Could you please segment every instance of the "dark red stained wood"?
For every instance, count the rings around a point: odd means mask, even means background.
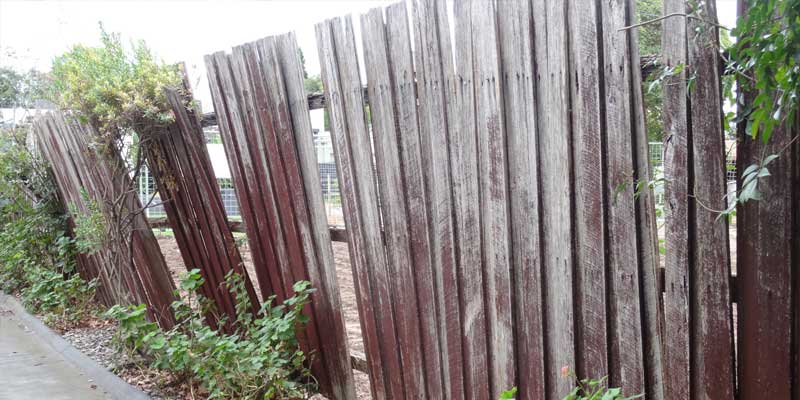
[[[415,47],[415,67],[416,73],[422,161],[425,182],[432,256],[442,359],[444,398],[459,399],[464,397],[464,379],[457,264],[455,259],[453,206],[448,148],[449,124],[454,116],[446,98],[446,74],[453,70],[446,11],[443,1],[421,0],[412,3]]]
[[[283,84],[275,85],[290,112],[297,160],[302,187],[293,189],[294,203],[297,210],[299,228],[306,256],[306,266],[312,285],[318,290],[312,297],[312,303],[318,323],[321,347],[330,378],[330,389],[326,390],[323,382],[323,392],[329,392],[334,399],[348,400],[355,398],[355,390],[339,293],[330,235],[322,197],[317,159],[312,138],[308,133],[312,131],[298,47],[293,33],[277,36],[277,58],[280,63],[282,80],[287,92],[282,92]],[[288,137],[284,137],[286,158],[292,151]]]
[[[516,377],[514,339],[514,309],[512,297],[514,289],[511,278],[511,258],[509,240],[509,204],[505,124],[503,109],[503,77],[500,69],[497,31],[498,23],[507,26],[512,22],[504,19],[498,20],[493,2],[474,1],[472,11],[475,91],[475,113],[478,144],[478,159],[480,194],[482,241],[483,246],[487,313],[490,385],[491,397],[497,396],[503,391],[515,385]],[[513,127],[523,129],[522,125]]]
[[[728,246],[728,227],[726,218],[720,218],[718,213],[701,207],[700,203],[717,210],[725,209],[726,175],[722,114],[720,108],[722,103],[721,94],[717,29],[704,23],[702,28],[697,21],[689,20],[687,30],[692,33],[688,38],[688,72],[697,81],[689,92],[692,153],[694,177],[693,192],[694,198],[695,228],[692,272],[693,282],[690,286],[694,292],[691,301],[692,346],[696,350],[690,366],[692,373],[692,398],[733,399],[735,392],[732,317],[729,282],[731,273]],[[707,21],[716,21],[716,11],[715,0],[707,0],[697,12]],[[787,281],[786,293],[790,294],[790,287]]]
[[[220,311],[235,319],[234,298],[224,285],[224,275],[233,270],[242,276],[254,311],[258,309],[258,302],[227,223],[218,189],[208,156],[199,120],[193,111],[185,109],[176,91],[166,91],[176,119],[175,125],[169,126],[163,134],[154,138],[155,142],[149,157],[151,166],[165,200],[175,203],[166,210],[174,212],[168,218],[176,232],[189,233],[191,237],[178,242],[194,247],[181,248],[187,266],[199,261],[198,267],[207,281],[208,291],[213,294]],[[192,254],[204,248],[208,258],[192,258]],[[187,230],[177,229],[188,226]]]
[[[265,197],[261,200],[267,209],[267,217],[280,266],[278,272],[283,283],[283,291],[287,297],[292,293],[293,282],[306,279],[303,273],[303,258],[294,222],[294,215],[290,200],[286,177],[276,139],[273,105],[266,95],[265,78],[258,62],[255,43],[233,47],[233,54],[227,58],[231,62],[233,82],[239,93],[239,110],[243,118],[243,131],[235,133],[246,139],[239,143],[256,144],[249,147],[254,164],[255,177],[265,184],[261,193]],[[310,343],[308,336],[304,330],[298,332],[298,339],[301,349],[308,352],[310,348],[319,348],[315,343]],[[313,372],[323,380],[327,380],[324,371],[320,369],[319,359],[311,365]],[[315,321],[306,326],[315,332]],[[310,305],[305,309],[306,315],[310,314]],[[312,337],[316,340],[316,333],[312,332]]]
[[[792,217],[796,210],[797,189],[784,183],[792,180],[792,164],[796,161],[797,143],[768,165],[771,176],[758,182],[758,190],[764,195],[762,200],[748,202],[737,209],[737,257],[738,335],[739,395],[741,399],[790,398],[792,393],[792,316],[796,309],[792,307],[792,283],[796,276],[797,255],[793,253],[792,247],[799,230],[791,225]],[[764,154],[774,154],[793,138],[792,128],[784,126],[775,129],[766,151],[760,140],[751,140],[740,128],[740,142],[737,159],[737,171],[742,171],[752,164],[757,164]]]
[[[643,351],[645,367],[645,395],[652,400],[664,400],[663,337],[663,300],[658,271],[660,265],[658,235],[654,191],[648,187],[642,187],[635,199],[637,218],[636,224],[640,274],[643,342]],[[641,67],[647,61],[640,57],[639,46],[639,28],[629,30],[632,100],[632,111],[634,132],[632,136],[634,168],[634,177],[639,182],[649,182],[654,178],[651,169],[648,132],[646,128],[644,90],[642,83],[645,69]],[[635,1],[626,1],[629,18],[635,22],[637,13]]]
[[[276,183],[275,192],[279,194],[279,202],[284,237],[292,261],[289,281],[294,282],[301,280],[309,280],[309,275],[306,270],[306,253],[297,220],[299,212],[305,216],[305,200],[294,147],[293,133],[284,97],[277,87],[284,85],[277,62],[274,38],[266,38],[257,43],[260,64],[254,65],[255,53],[249,55],[248,60],[251,64],[251,70],[259,118],[262,124],[262,134],[266,134],[269,164]],[[309,303],[303,311],[311,317],[304,331],[310,349],[320,349],[319,329],[314,311]],[[312,371],[322,381],[326,382],[330,380],[327,370],[323,367],[325,363],[325,354],[321,352],[312,367]],[[267,124],[271,120],[273,129],[263,129]]]
[[[604,182],[603,156],[604,118],[601,93],[603,82],[599,79],[600,59],[597,42],[601,38],[596,5],[574,1],[569,4],[567,23],[569,27],[571,68],[572,125],[573,129],[572,156],[574,161],[575,237],[575,290],[576,313],[575,318],[576,372],[579,377],[600,377],[608,375],[607,291],[606,287],[607,277],[605,253]]]
[[[349,237],[350,253],[357,285],[357,294],[368,359],[373,395],[377,399],[398,399],[404,397],[404,388],[391,301],[388,271],[380,229],[380,220],[374,183],[368,133],[366,125],[363,101],[351,19],[347,18],[330,20],[316,25],[316,29],[324,84],[327,89],[327,99],[337,167],[342,185],[343,205]]]
[[[800,161],[800,139],[789,145],[798,134],[797,121],[793,126],[788,123],[776,127],[766,148],[760,138],[753,140],[746,132],[746,119],[737,126],[739,141],[737,147],[737,181],[741,184],[743,171],[753,164],[758,164],[766,155],[777,154],[781,149],[786,148],[781,155],[767,166],[771,176],[759,180],[757,187],[763,198],[737,207],[737,294],[738,398],[743,400],[797,398],[798,390],[792,371],[797,371],[797,365],[793,365],[793,322],[798,320],[796,304],[798,293],[791,293],[797,286],[797,267],[800,263],[798,244],[800,227],[791,223],[797,220],[799,198],[797,186],[788,185],[787,181],[798,183],[797,166]],[[757,93],[749,92],[740,94],[742,104],[751,104]],[[739,1],[739,15],[746,13],[745,2]]]
[[[391,62],[389,56],[382,8],[376,8],[361,17],[361,21],[365,66],[369,83],[370,113],[378,181],[380,189],[380,200],[387,259],[391,276],[392,303],[396,305],[395,312],[398,341],[407,399],[426,398],[425,372],[423,367],[419,314],[411,253],[408,222],[409,218],[406,208],[406,200],[398,147],[398,118],[395,114],[395,100],[393,80],[389,66]]]
[[[560,375],[561,366],[575,366],[573,276],[572,225],[573,213],[571,195],[573,188],[571,177],[572,162],[569,145],[571,133],[569,116],[570,96],[566,7],[558,2],[535,0],[533,4],[533,12],[536,64],[538,133],[540,169],[541,229],[542,240],[541,245],[544,281],[545,321],[546,331],[545,335],[547,393],[546,398],[563,398],[572,387],[572,383]]]
[[[122,215],[131,216],[129,236],[125,240],[105,243],[95,254],[78,256],[78,265],[82,276],[89,279],[98,278],[100,282],[99,297],[106,305],[121,304],[147,304],[148,315],[166,329],[171,328],[174,323],[170,305],[173,300],[174,285],[156,240],[151,231],[143,214],[132,214],[143,208],[135,193],[125,193],[131,183],[126,170],[117,164],[122,162],[117,153],[98,153],[91,150],[86,139],[95,135],[90,128],[69,122],[58,112],[38,117],[34,125],[40,148],[52,166],[58,184],[60,196],[65,203],[65,209],[74,208],[81,216],[91,212],[84,190],[89,200],[101,206],[101,211],[107,218],[116,220],[106,206],[122,196],[117,211]]]
[[[455,46],[455,69],[448,79],[448,93],[453,99],[457,112],[455,127],[449,137],[454,215],[454,226],[456,237],[456,257],[459,269],[459,302],[463,316],[461,320],[465,395],[465,399],[482,399],[489,395],[489,374],[485,373],[489,368],[488,362],[486,312],[483,281],[482,244],[480,225],[480,211],[475,113],[472,31],[472,1],[454,2]]]
[[[608,219],[608,245],[611,303],[611,356],[609,381],[612,386],[622,386],[627,396],[645,392],[643,340],[639,260],[634,192],[634,169],[632,137],[635,127],[632,121],[632,103],[631,50],[627,30],[619,31],[622,27],[630,25],[626,1],[616,0],[611,2],[601,1],[603,36],[603,60],[604,86],[606,101],[606,154],[607,170],[606,183]]]
[[[664,394],[667,399],[679,398],[690,399],[690,382],[691,340],[690,287],[692,283],[690,268],[691,263],[690,242],[690,210],[689,185],[692,168],[689,163],[689,149],[690,141],[687,110],[688,102],[686,71],[666,78],[664,86],[664,132],[665,224],[665,278],[664,311],[665,315],[664,356],[665,379]],[[663,30],[669,33],[662,36],[663,64],[672,68],[687,63],[687,28],[685,19],[673,18],[664,21]],[[681,0],[667,0],[664,4],[664,13],[685,12],[687,4]]]
[[[398,128],[398,144],[406,207],[408,215],[409,245],[419,311],[419,329],[421,338],[426,388],[428,398],[442,398],[443,392],[440,344],[438,338],[438,330],[435,304],[434,275],[432,268],[428,221],[422,163],[416,99],[416,87],[407,10],[404,3],[397,3],[387,8],[386,25],[387,47],[389,52],[393,94]]]

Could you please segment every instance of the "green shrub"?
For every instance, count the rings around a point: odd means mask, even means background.
[[[163,331],[156,324],[146,321],[146,306],[113,306],[106,315],[120,322],[115,341],[129,354],[142,353],[150,366],[170,373],[179,382],[187,381],[191,386],[198,386],[211,398],[272,399],[303,398],[314,389],[313,379],[305,366],[306,356],[298,347],[295,333],[308,319],[301,313],[313,290],[308,282],[302,281],[294,284],[295,296],[273,307],[274,298],[268,299],[262,306],[258,315],[253,315],[243,281],[237,274],[228,274],[226,281],[236,298],[237,320],[232,322],[234,333],[226,334],[205,324],[206,317],[214,315],[213,304],[202,296],[192,295],[204,283],[198,270],[192,270],[181,278],[180,289],[189,293],[187,297],[172,304],[178,323],[170,331]],[[223,319],[216,321],[221,326],[228,322]]]
[[[25,130],[6,130],[0,132],[0,289],[6,292],[20,294],[23,302],[30,311],[42,315],[45,322],[58,328],[63,328],[82,320],[91,312],[95,288],[95,282],[84,282],[76,272],[74,263],[75,249],[74,241],[66,235],[66,216],[61,213],[55,193],[55,185],[42,161],[25,146]]]

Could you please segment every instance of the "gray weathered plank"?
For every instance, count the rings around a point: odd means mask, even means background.
[[[630,24],[626,0],[601,1],[603,32],[603,71],[606,102],[606,151],[607,173],[606,180],[608,220],[608,245],[611,303],[611,359],[609,375],[610,384],[615,386],[622,385],[625,395],[635,395],[645,391],[640,292],[639,256],[637,243],[633,149],[632,138],[634,130],[632,119],[632,104],[631,54],[628,31],[619,29]]]
[[[344,324],[329,230],[323,202],[322,193],[318,190],[320,183],[319,171],[312,137],[307,133],[312,131],[302,72],[297,43],[293,33],[277,36],[277,58],[280,63],[285,89],[285,99],[291,115],[298,162],[304,190],[303,195],[305,202],[296,197],[295,202],[301,216],[300,228],[307,259],[306,264],[311,283],[318,291],[314,295],[312,305],[315,309],[315,316],[319,321],[319,327],[326,332],[319,331],[326,364],[331,380],[331,391],[335,399],[355,399],[355,390],[353,376],[350,366],[347,338]]]
[[[382,8],[376,8],[361,16],[361,21],[365,66],[369,83],[370,111],[374,149],[380,193],[380,200],[387,259],[391,276],[392,301],[395,306],[395,313],[398,341],[407,399],[425,398],[425,373],[422,361],[419,318],[412,260],[410,252],[408,218],[398,147],[398,122],[395,114],[394,89],[389,67],[390,61],[387,52],[386,29],[384,25]]]
[[[572,158],[569,145],[571,138],[569,107],[570,101],[567,26],[567,16],[565,4],[558,2],[533,0],[533,11],[536,65],[538,130],[540,178],[542,254],[545,310],[545,332],[547,398],[560,398],[566,395],[572,386],[570,381],[561,377],[559,373],[561,366],[575,366],[573,275],[574,262],[572,247],[573,237],[571,229],[573,214],[571,195],[573,188],[571,180]]]
[[[692,332],[690,324],[690,288],[693,284],[690,269],[691,256],[689,251],[690,215],[689,183],[691,168],[689,164],[689,144],[687,75],[684,70],[667,78],[664,83],[663,113],[664,119],[665,236],[664,321],[664,358],[665,378],[664,393],[666,398],[691,398],[690,377],[691,347],[690,343]],[[662,35],[663,64],[669,68],[687,64],[686,46],[687,42],[686,20],[679,18],[672,18],[664,21],[663,30],[670,33]],[[663,13],[685,12],[687,6],[683,0],[665,0]]]
[[[444,385],[444,398],[459,399],[464,397],[464,381],[457,271],[454,243],[453,206],[451,192],[450,166],[448,156],[448,123],[452,116],[448,111],[446,92],[446,72],[452,70],[452,54],[449,44],[449,28],[443,36],[442,31],[447,20],[443,1],[421,0],[412,2],[415,48],[415,64],[423,167],[427,197],[430,238],[436,295],[437,313],[439,320],[440,348],[442,353],[442,368],[445,374]]]
[[[572,153],[574,165],[575,233],[575,306],[576,374],[581,377],[600,377],[608,375],[607,293],[606,288],[607,277],[605,253],[604,182],[603,154],[604,126],[603,101],[601,97],[602,83],[600,76],[600,58],[597,45],[600,33],[596,5],[571,0],[568,11],[568,21],[570,40],[570,86],[572,101],[572,124],[573,130]]]
[[[425,379],[428,398],[443,398],[441,356],[435,301],[434,274],[432,267],[427,208],[421,154],[416,89],[407,10],[404,3],[395,3],[387,8],[386,25],[391,70],[393,81],[394,103],[397,111],[398,137],[408,219],[412,260],[414,267],[418,304],[420,315],[420,330],[423,352]]]
[[[351,258],[357,283],[360,314],[367,352],[373,395],[377,399],[389,398],[396,399],[405,397],[394,324],[386,262],[380,228],[376,188],[373,180],[371,154],[365,117],[352,23],[349,17],[343,23],[340,18],[317,24],[316,31],[322,69],[322,76],[327,92],[328,109],[331,123],[337,169],[342,182],[343,204],[348,232]]]
[[[497,30],[499,23],[508,26],[512,21],[498,20],[493,2],[474,1],[472,5],[472,39],[474,58],[475,105],[481,214],[481,227],[485,280],[485,299],[487,307],[488,342],[491,397],[497,396],[503,391],[515,385],[516,377],[514,346],[514,318],[512,298],[511,259],[509,240],[509,204],[505,124],[503,108],[503,91]]]

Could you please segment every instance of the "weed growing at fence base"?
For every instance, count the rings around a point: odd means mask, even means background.
[[[198,387],[210,398],[270,399],[303,398],[314,391],[314,383],[309,370],[305,366],[306,354],[298,348],[295,332],[308,320],[302,313],[312,291],[309,282],[301,281],[294,285],[295,296],[280,305],[273,306],[274,297],[265,301],[258,315],[252,315],[248,296],[241,276],[232,273],[227,276],[226,283],[236,296],[237,319],[232,324],[235,333],[227,334],[206,325],[206,317],[215,315],[212,302],[202,296],[192,295],[205,283],[196,269],[181,277],[180,288],[188,293],[187,297],[172,304],[178,324],[170,331],[163,331],[154,323],[146,321],[146,306],[114,306],[105,314],[119,322],[116,340],[121,349],[129,354],[137,352],[143,355],[151,367],[167,371],[179,382],[188,382],[190,387]],[[223,326],[228,322],[220,318],[218,325]]]

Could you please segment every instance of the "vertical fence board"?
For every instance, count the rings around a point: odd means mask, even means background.
[[[608,245],[611,300],[611,358],[609,380],[612,385],[623,385],[626,395],[642,394],[645,390],[640,295],[640,281],[634,197],[634,171],[632,138],[634,133],[631,104],[631,55],[628,40],[628,32],[618,30],[630,24],[625,1],[618,1],[602,2],[604,79],[606,102],[606,146],[608,209]]]
[[[315,309],[315,316],[319,321],[322,350],[325,354],[325,361],[331,378],[332,394],[335,399],[355,399],[355,391],[345,330],[330,238],[321,191],[317,190],[320,184],[319,170],[310,132],[312,131],[297,43],[293,33],[277,36],[277,53],[285,86],[285,98],[293,125],[297,159],[302,180],[305,202],[296,193],[295,202],[301,220],[300,224],[301,234],[304,238],[303,243],[306,247],[308,272],[312,285],[317,288],[312,305]]]
[[[405,3],[397,3],[388,7],[386,24],[391,73],[393,78],[393,89],[397,118],[401,166],[407,206],[410,245],[418,303],[426,385],[428,398],[439,398],[443,397],[441,355],[435,304],[434,275],[432,266],[425,192],[416,97],[416,87],[410,41],[410,31]]]
[[[408,216],[405,206],[404,186],[401,171],[397,139],[399,126],[395,113],[393,79],[390,73],[383,13],[382,8],[376,8],[361,17],[365,67],[367,74],[375,154],[380,193],[387,256],[393,283],[392,287],[398,333],[398,341],[407,399],[425,398],[425,382],[419,330],[419,319],[407,222]]]
[[[575,321],[576,361],[576,373],[582,377],[600,377],[608,375],[608,338],[607,323],[605,237],[603,155],[603,110],[601,96],[602,85],[598,44],[600,32],[596,4],[587,4],[577,1],[570,1],[568,12],[568,20],[570,40],[571,75],[573,79],[570,84],[573,107],[572,120],[573,133],[572,152],[574,165],[575,231],[575,253],[576,317]]]
[[[481,218],[480,214],[476,127],[475,122],[474,83],[472,37],[472,0],[454,2],[455,46],[455,70],[450,79],[454,101],[459,111],[455,129],[449,137],[454,215],[454,226],[457,238],[456,255],[460,273],[459,282],[462,335],[465,399],[482,399],[489,395],[489,374],[485,373],[488,369],[486,310],[484,303],[484,286],[482,256],[482,241],[480,231]]]
[[[663,385],[664,380],[663,357],[663,298],[659,281],[659,269],[660,264],[655,197],[654,190],[645,184],[637,193],[635,200],[637,217],[636,222],[639,257],[643,335],[646,396],[653,400],[664,400]],[[628,43],[630,47],[631,83],[632,91],[631,102],[634,132],[632,140],[633,144],[634,176],[637,182],[651,182],[653,175],[649,149],[649,138],[646,126],[646,119],[642,71],[639,47],[639,27],[629,30]],[[626,1],[630,22],[636,22],[636,1]]]
[[[515,302],[515,312],[516,358],[519,393],[522,398],[545,398],[545,376],[542,316],[542,285],[540,243],[539,230],[539,193],[538,171],[535,85],[533,48],[532,16],[530,2],[497,2],[500,55],[502,65],[505,115],[505,127],[507,136],[509,193],[510,201],[511,254],[513,258],[513,271]],[[497,395],[496,386],[493,395]]]
[[[726,208],[725,194],[726,188],[725,146],[722,128],[721,93],[719,70],[718,33],[716,28],[707,23],[689,19],[686,32],[695,32],[688,39],[688,57],[689,73],[695,78],[695,84],[689,92],[693,172],[694,170],[693,200],[696,204],[694,218],[693,279],[692,289],[695,297],[691,301],[692,314],[693,346],[696,351],[689,368],[693,371],[691,386],[694,398],[709,398],[730,399],[734,397],[734,362],[730,292],[730,268],[728,246],[728,227],[726,218],[719,218],[718,212],[712,211],[703,206],[718,210]],[[705,20],[716,21],[716,11],[715,0],[710,0],[698,5],[698,12]]]
[[[561,366],[575,366],[573,275],[572,231],[571,227],[573,216],[571,194],[573,190],[570,173],[572,164],[570,149],[571,134],[569,116],[570,93],[569,78],[566,4],[557,2],[533,0],[533,10],[537,84],[537,96],[536,101],[538,118],[540,178],[542,259],[544,280],[546,372],[547,388],[547,398],[561,398],[571,390],[571,383],[559,375]]]
[[[665,333],[664,339],[665,353],[664,364],[666,375],[664,391],[667,399],[675,398],[690,399],[690,360],[691,356],[690,289],[692,282],[690,268],[691,262],[689,212],[690,204],[689,194],[691,167],[689,163],[689,148],[690,142],[687,109],[688,111],[687,75],[684,70],[665,79],[664,86],[663,114],[665,118],[664,125],[665,231],[664,325]],[[662,50],[665,67],[676,68],[687,63],[687,38],[686,21],[681,18],[670,18],[663,22]],[[686,3],[682,0],[665,0],[663,13],[686,12]]]
[[[447,16],[441,14],[443,2],[432,0],[413,1],[416,74],[422,156],[429,214],[430,236],[438,318],[442,356],[442,368],[446,376],[444,380],[444,397],[451,399],[463,398],[463,363],[460,314],[458,296],[457,266],[455,258],[450,171],[447,151],[448,147],[448,106],[445,94],[446,84],[445,73],[453,69],[447,69],[447,62],[453,58],[449,46],[441,44],[449,42],[449,35],[443,36],[440,31],[442,21],[446,21]]]
[[[498,21],[493,3],[484,1],[474,1],[473,5],[473,41],[476,89],[475,94],[480,194],[480,204],[482,212],[482,228],[487,314],[490,379],[491,397],[497,396],[503,391],[515,385],[516,377],[513,326],[514,305],[512,299],[513,289],[511,281],[509,231],[506,140],[503,109],[503,91],[497,32],[497,24],[511,24],[505,20]]]
[[[348,17],[343,28],[340,18],[317,24],[316,29],[324,84],[327,90],[326,97],[331,124],[337,168],[342,185],[344,212],[348,229],[351,260],[358,287],[359,306],[366,347],[374,397],[396,399],[404,397],[403,385],[394,326],[394,322],[381,235],[375,188],[372,178],[372,171],[362,94],[351,21]],[[384,370],[393,372],[384,374]]]

